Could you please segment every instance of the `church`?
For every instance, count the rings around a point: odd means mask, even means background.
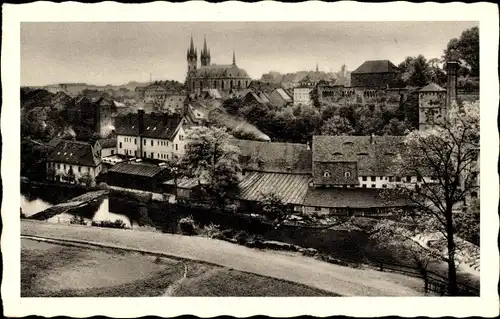
[[[189,91],[189,92],[199,94],[204,90],[211,89],[227,92],[233,89],[244,89],[250,84],[251,80],[246,71],[240,68],[236,64],[236,59],[234,51],[232,64],[211,64],[211,60],[210,51],[207,47],[206,38],[204,40],[204,44],[200,58],[201,66],[198,68],[198,51],[194,46],[192,36],[191,38],[190,46],[187,51],[187,58],[188,68],[186,80],[186,85]]]

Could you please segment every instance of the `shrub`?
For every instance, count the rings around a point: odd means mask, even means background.
[[[219,225],[216,225],[212,223],[209,223],[211,224],[205,226],[201,231],[201,234],[207,237],[212,238],[220,238],[221,232],[219,228]]]
[[[126,226],[124,222],[122,220],[118,219],[114,221],[115,222],[109,220],[101,221],[92,221],[92,226],[100,227],[113,228],[118,228],[122,229],[126,228]]]
[[[81,217],[75,215],[70,221],[70,224],[85,225],[86,225],[86,222],[83,217],[79,216]]]
[[[109,189],[109,185],[107,183],[103,182],[101,182],[98,187],[100,188],[98,189],[105,190]]]
[[[197,229],[196,225],[192,216],[188,216],[190,217],[185,217],[180,219],[178,223],[179,229],[182,235],[196,235],[197,233]]]
[[[238,244],[245,244],[250,238],[249,234],[245,231],[240,231],[236,233],[233,238],[235,239]]]

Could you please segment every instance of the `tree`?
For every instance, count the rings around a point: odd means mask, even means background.
[[[289,208],[279,195],[272,191],[264,193],[261,193],[262,200],[261,202],[263,211],[266,216],[270,219],[274,221],[277,225],[281,225],[286,218],[290,212]]]
[[[310,98],[313,103],[313,106],[318,109],[321,107],[320,101],[319,100],[319,96],[318,87],[316,86],[311,90],[310,94]]]
[[[344,135],[351,135],[355,132],[350,123],[346,118],[336,115],[326,121],[321,128],[322,135],[331,135],[335,136]]]
[[[479,103],[465,103],[460,107],[453,105],[450,110],[448,115],[443,117],[436,127],[427,131],[413,131],[405,139],[405,148],[401,153],[397,163],[400,176],[417,176],[417,183],[403,184],[397,190],[407,197],[417,208],[416,215],[421,222],[418,226],[420,233],[440,232],[446,240],[446,252],[448,267],[448,292],[453,295],[457,294],[456,256],[457,212],[466,213],[465,205],[466,199],[479,189],[475,180],[479,148]]]
[[[398,67],[400,71],[399,78],[399,82],[403,85],[408,86],[412,86],[421,87],[427,85],[431,81],[433,73],[426,59],[423,55],[419,55],[416,57],[407,57]]]
[[[195,127],[188,132],[187,137],[189,142],[186,146],[186,152],[183,158],[183,166],[187,175],[198,179],[203,194],[211,201],[213,209],[223,208],[227,199],[236,193],[238,189],[238,175],[241,171],[239,163],[239,158],[240,152],[238,148],[230,143],[231,134],[230,136],[225,129],[213,127]]]
[[[406,123],[395,118],[394,118],[389,121],[389,123],[384,127],[383,132],[383,134],[386,135],[396,136],[400,136],[404,135],[409,132],[409,129]]]
[[[452,60],[458,60],[461,64],[461,69],[459,70],[459,74],[469,74],[475,77],[479,76],[479,27],[473,27],[462,32],[462,33],[459,39],[454,38],[449,41],[442,57],[444,62]]]

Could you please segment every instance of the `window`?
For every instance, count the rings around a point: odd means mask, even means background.
[[[121,150],[122,146],[122,142],[119,143],[119,147]]]
[[[166,159],[168,159],[168,153],[166,156]]]
[[[137,157],[137,151],[134,151],[134,156]]]
[[[419,175],[417,178],[417,182],[422,182],[422,179]]]
[[[351,173],[349,172],[345,172],[344,175],[346,177],[350,177],[351,175]]]
[[[154,154],[155,153],[151,152],[151,158],[154,158]]]
[[[407,176],[406,180],[408,183],[411,182],[411,176]]]
[[[376,181],[376,177],[374,176],[372,176],[371,179],[371,181]]]
[[[135,137],[134,141],[134,145],[138,144],[137,143],[137,139]]]
[[[371,188],[376,188],[376,185],[375,184],[371,184]]]
[[[79,165],[78,170],[78,172],[81,172],[81,167]]]
[[[175,149],[178,150],[178,144],[175,144]]]
[[[382,186],[383,188],[387,188],[387,184],[383,184]]]
[[[146,145],[147,140],[145,138],[144,141],[144,145]]]
[[[316,211],[320,211],[322,209],[319,207],[314,207],[315,212]]]
[[[151,146],[154,146],[154,142],[155,141],[151,140]]]
[[[157,141],[157,146],[159,146],[160,145],[160,141]]]
[[[367,177],[365,176],[363,176],[362,179],[363,181],[367,181]]]
[[[324,177],[330,177],[330,173],[327,171],[324,172]]]
[[[63,169],[66,170],[66,164],[63,164]]]
[[[394,176],[390,176],[389,179],[390,182],[393,182],[394,180]]]
[[[366,184],[362,184],[363,189],[364,188],[367,188],[367,185]]]
[[[143,157],[145,157],[146,159],[147,156],[146,152],[143,152]]]

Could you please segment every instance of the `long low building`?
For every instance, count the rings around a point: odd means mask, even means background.
[[[161,166],[157,164],[153,164],[140,162],[130,162],[124,162],[118,163],[111,167],[107,172],[106,181],[109,185],[124,188],[155,192],[161,191],[161,184],[168,176],[168,171],[165,166]]]

